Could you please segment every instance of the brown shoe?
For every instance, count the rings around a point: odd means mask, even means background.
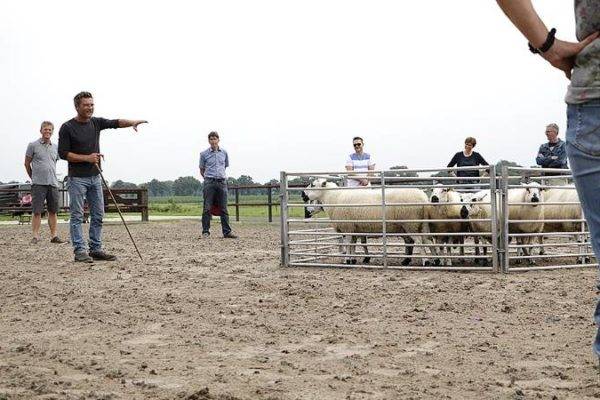
[[[237,239],[238,237],[238,236],[232,233],[228,233],[228,234],[223,236],[223,238],[232,239]]]
[[[63,244],[68,243],[68,242],[61,239],[57,236],[54,236],[50,241],[51,243],[58,244]]]

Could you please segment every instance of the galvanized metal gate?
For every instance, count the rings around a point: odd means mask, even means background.
[[[593,254],[583,218],[544,220],[510,219],[515,210],[532,209],[538,206],[578,207],[578,202],[542,202],[538,204],[510,201],[509,197],[522,190],[539,191],[551,189],[570,190],[570,186],[552,184],[552,181],[569,179],[564,170],[547,170],[519,168],[503,168],[502,173],[497,176],[494,166],[434,169],[371,171],[358,176],[356,172],[281,172],[280,180],[281,214],[281,265],[291,267],[353,267],[416,270],[458,270],[500,272],[597,266],[590,261]],[[398,195],[398,189],[419,189],[427,194],[427,203],[422,200],[394,202]],[[579,223],[577,232],[556,231],[544,232],[534,226],[541,223]],[[308,188],[314,197],[331,199],[329,203],[316,201],[306,204],[299,196],[309,183],[317,181],[321,183],[325,181],[339,184]],[[324,210],[339,218],[304,218],[305,207]],[[342,200],[358,196],[323,196],[324,192],[342,193],[363,192],[359,201],[347,202]],[[488,176],[470,177],[457,177],[450,174],[474,170],[480,172],[489,171]],[[396,218],[401,210],[426,209],[422,215]],[[453,200],[432,202],[435,193],[452,193]],[[471,215],[466,219],[457,218],[453,211],[464,206]],[[345,182],[352,178],[367,182],[369,186],[345,186]],[[404,227],[427,226],[432,229],[406,231]],[[289,181],[303,181],[306,185],[290,186]],[[533,229],[516,229],[527,225],[534,225]],[[555,250],[564,248],[571,251],[562,252]],[[334,210],[343,211],[343,218]],[[435,210],[448,210],[446,214]],[[564,240],[575,237],[574,242]],[[553,264],[547,260],[560,260]]]

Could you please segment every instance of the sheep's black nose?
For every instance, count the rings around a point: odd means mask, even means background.
[[[305,207],[304,210],[304,217],[305,219],[310,218],[312,217],[312,213],[309,211],[307,207]]]
[[[530,200],[534,203],[536,203],[540,201],[538,197],[537,196],[533,196],[532,200]]]
[[[302,199],[305,203],[309,201],[309,198],[303,190],[301,193],[301,195]]]
[[[460,212],[460,214],[461,218],[465,219],[467,218],[469,214],[468,210],[466,206],[462,206]]]
[[[431,202],[434,203],[438,203],[439,201],[439,197],[434,195],[434,196],[431,197]]]

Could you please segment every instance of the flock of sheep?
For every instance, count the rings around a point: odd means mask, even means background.
[[[487,251],[492,241],[492,210],[491,193],[489,189],[473,193],[461,193],[446,185],[438,184],[428,193],[419,188],[385,187],[385,233],[402,237],[405,243],[405,257],[401,264],[407,266],[411,261],[415,244],[424,250],[422,265],[452,265],[452,260],[464,256],[464,239],[468,236],[474,236],[476,256],[480,255],[479,239],[482,239],[482,258],[475,258],[476,262],[486,262]],[[530,236],[517,236],[518,254],[530,264],[535,264],[532,250],[538,246],[540,255],[544,255],[543,232],[580,232],[582,213],[577,194],[572,185],[546,189],[536,182],[527,182],[518,187],[508,189],[509,216],[509,234],[535,234]],[[325,211],[334,230],[344,236],[339,248],[346,264],[356,264],[355,252],[358,238],[362,243],[364,255],[363,263],[368,264],[371,260],[366,242],[367,236],[381,237],[383,226],[382,190],[373,188],[347,189],[339,187],[333,182],[319,177],[304,189],[303,196],[311,215]],[[452,250],[458,246],[461,256],[452,256]],[[496,226],[500,229],[500,215],[496,212]],[[500,204],[499,199],[495,199],[496,204]],[[588,262],[581,258],[578,262]],[[538,243],[532,244],[537,237]]]

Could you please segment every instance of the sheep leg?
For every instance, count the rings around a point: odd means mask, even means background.
[[[369,253],[368,246],[366,246],[367,238],[366,236],[362,236],[360,239],[363,244],[363,249],[365,256],[363,259],[363,263],[365,264],[369,264],[371,259],[371,258],[369,255]]]
[[[343,263],[347,264],[351,264],[350,258],[350,254],[349,254],[351,245],[350,247],[347,242],[351,242],[352,238],[352,236],[348,235],[343,235],[340,240],[341,243],[339,247],[340,248],[340,252],[343,256]]]
[[[517,257],[519,257],[523,255],[523,248],[521,247],[517,247]],[[523,244],[523,240],[521,238],[517,238],[516,241],[517,245],[520,246]],[[520,264],[522,263],[522,259],[518,258],[515,262],[516,264]]]
[[[423,248],[425,253],[429,252],[434,260],[435,265],[439,265],[440,262],[439,257],[438,249],[435,245],[434,240],[429,236],[424,236],[419,238],[420,242],[429,246]],[[424,223],[421,228],[421,233],[430,233],[429,225],[426,223]],[[430,261],[427,259],[423,259],[423,265],[431,265]]]
[[[414,248],[413,243],[414,245],[414,240],[409,236],[402,236],[403,239],[405,243],[405,255],[410,256],[414,255],[413,254]],[[401,265],[406,266],[410,264],[412,258],[410,257],[406,257],[401,263]]]
[[[530,247],[524,247],[523,250],[524,255],[529,256],[533,255],[532,254],[532,248]],[[522,241],[527,245],[531,245],[533,242],[533,238],[531,237],[527,237]],[[537,264],[535,260],[535,259],[530,258],[526,260],[529,265],[535,265]]]
[[[343,236],[339,237],[339,252],[340,254],[345,255],[346,253],[345,241],[346,237],[345,235],[341,235]],[[343,258],[342,260],[344,264],[346,262],[345,258]]]
[[[450,256],[452,255],[452,238],[448,236],[443,239],[442,243],[445,245],[444,248],[447,256]],[[452,266],[452,259],[451,257],[447,257],[446,259],[446,264],[444,265],[451,266]]]
[[[357,260],[354,255],[355,255],[356,249],[357,237],[354,235],[350,235],[350,244],[348,247],[348,252],[349,256],[347,264],[353,264],[353,265],[357,263]]]

